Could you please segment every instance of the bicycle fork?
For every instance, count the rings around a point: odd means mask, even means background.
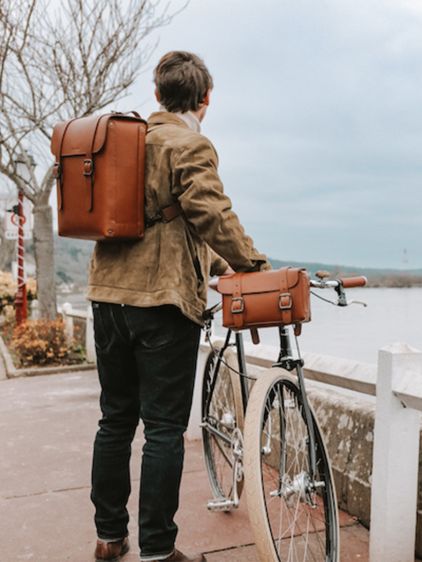
[[[313,492],[317,492],[317,489],[325,486],[324,482],[317,481],[316,441],[314,423],[306,392],[303,370],[303,358],[293,359],[289,333],[287,327],[280,327],[280,354],[277,362],[273,367],[280,367],[290,372],[295,370],[297,375],[297,385],[299,390],[303,412],[302,415],[306,426],[308,430],[307,443],[306,442],[309,458],[309,471],[303,471],[293,476],[293,479],[286,477],[286,469],[285,464],[286,452],[281,451],[280,466],[280,479],[278,488],[269,494],[274,497],[278,496],[287,499],[294,495],[298,495],[301,501],[308,503],[313,508],[317,507],[312,497]],[[271,450],[271,443],[267,442],[262,451],[263,454],[270,454]],[[279,407],[285,410],[286,404],[284,403],[283,396],[277,396]],[[282,415],[279,419],[284,420],[286,416]],[[281,431],[285,431],[284,427]]]

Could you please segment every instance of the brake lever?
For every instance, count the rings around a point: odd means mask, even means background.
[[[348,305],[355,304],[361,305],[365,307],[369,306],[368,305],[368,304],[362,301],[355,300],[351,300],[353,301],[348,302]]]

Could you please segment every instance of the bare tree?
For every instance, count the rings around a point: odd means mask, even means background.
[[[104,108],[122,97],[134,82],[155,46],[145,40],[155,28],[170,22],[169,3],[162,6],[159,0],[64,0],[57,11],[53,13],[47,0],[0,0],[0,173],[5,176],[32,201],[34,218],[34,244],[37,273],[38,296],[42,316],[48,318],[56,316],[56,298],[54,264],[52,211],[49,200],[54,183],[49,148],[53,125],[59,121],[90,114]],[[15,162],[18,155],[25,155],[27,173],[24,178],[19,173]],[[39,165],[36,171],[26,156],[28,149]]]
[[[13,200],[15,190],[7,179],[3,178],[5,180],[1,182],[0,197],[0,270],[10,268],[16,253],[16,245],[15,240],[11,240],[6,238],[5,223],[6,214]]]

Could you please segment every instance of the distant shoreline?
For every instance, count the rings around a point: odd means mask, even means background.
[[[368,278],[368,288],[422,288],[422,278],[415,278],[415,279],[397,276],[398,277],[390,277],[385,279],[381,278],[380,279],[374,278]]]
[[[368,283],[367,287],[380,288],[401,288],[422,287],[422,270],[399,270],[356,267],[319,263],[290,263],[283,261],[271,259],[274,268],[279,268],[289,265],[306,268],[311,277],[315,277],[316,272],[322,270],[330,272],[330,277],[333,279],[340,277],[364,276],[368,278]]]
[[[306,268],[312,277],[315,277],[315,273],[320,270],[325,270],[331,272],[331,279],[340,276],[358,276],[363,275],[368,277],[368,287],[384,287],[399,288],[422,287],[422,269],[402,270],[390,268],[375,268],[337,264],[331,264],[320,262],[288,261],[270,258],[273,267],[278,268],[289,266]],[[56,276],[57,282],[76,287],[84,287],[87,283],[89,263],[95,243],[90,241],[67,238],[55,236],[55,254]]]

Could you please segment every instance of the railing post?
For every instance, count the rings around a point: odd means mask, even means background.
[[[71,315],[73,309],[71,303],[66,302],[62,306],[62,311],[64,323],[64,328],[66,340],[68,345],[72,345],[74,334],[74,327],[73,318]]]
[[[379,351],[373,458],[371,503],[370,548],[370,562],[414,562],[419,453],[420,412],[406,407],[394,393],[394,388],[405,376],[407,371],[411,370],[418,376],[422,377],[422,353],[403,344],[394,344]]]
[[[201,343],[198,354],[197,364],[193,397],[191,412],[188,427],[186,433],[186,438],[189,440],[201,439],[202,431],[200,427],[202,415],[201,409],[202,407],[202,381],[206,360],[210,351],[208,346],[204,349],[203,345],[205,342],[202,332],[201,337]]]
[[[95,342],[94,337],[93,320],[92,309],[90,305],[88,305],[86,315],[86,333],[85,338],[86,354],[86,358],[88,362],[96,363]]]
[[[33,299],[31,302],[31,308],[30,306],[31,314],[31,319],[34,320],[38,320],[40,317],[40,313],[39,302],[37,299]]]

